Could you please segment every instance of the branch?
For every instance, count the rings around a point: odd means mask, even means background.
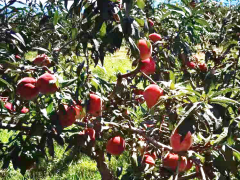
[[[199,177],[200,173],[196,172],[197,173],[192,173],[188,175],[183,176],[177,179],[180,180],[186,180],[193,179],[197,177]]]
[[[105,124],[109,124],[107,125],[112,126],[119,127],[119,126],[123,129],[128,130],[134,133],[138,134],[142,136],[148,141],[155,146],[159,148],[164,148],[166,150],[172,151],[172,148],[169,146],[163,144],[159,142],[158,142],[152,138],[146,135],[146,132],[143,130],[138,129],[134,127],[130,127],[127,125],[120,125],[116,123],[110,122],[102,122]]]
[[[119,79],[124,78],[125,78],[136,75],[140,70],[142,64],[140,60],[140,62],[138,64],[137,68],[130,72],[125,74],[119,74],[118,73],[117,78],[121,78]]]
[[[146,74],[143,72],[142,73],[151,83],[156,84],[158,84],[153,80],[151,79],[153,78],[151,78]]]

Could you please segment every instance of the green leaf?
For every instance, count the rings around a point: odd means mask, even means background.
[[[224,127],[223,130],[223,131],[219,136],[214,142],[214,144],[218,144],[220,142],[225,138],[227,137],[229,128],[228,127]]]
[[[228,105],[232,104],[233,105],[237,104],[240,105],[240,103],[232,99],[221,96],[219,96],[217,97],[211,98],[210,101],[212,103],[224,104]]]
[[[197,23],[203,26],[205,26],[209,27],[209,24],[206,20],[202,19],[194,19]]]
[[[16,34],[11,34],[11,36],[12,36],[20,42],[22,43],[22,45],[26,46],[25,43],[24,39],[22,37],[19,33],[14,33]]]
[[[49,114],[53,111],[54,105],[53,107],[53,102],[51,102],[46,109],[48,115]]]
[[[14,91],[14,90],[13,86],[6,81],[4,79],[0,78],[0,82],[4,83],[6,86],[7,84],[7,86],[10,90]]]
[[[60,87],[62,88],[67,87],[74,83],[78,78],[77,77],[75,78],[70,80],[66,80],[59,82]]]
[[[100,31],[100,36],[102,37],[106,35],[106,27],[107,27],[105,22],[103,23],[102,24]]]
[[[143,9],[145,6],[145,1],[143,0],[137,0],[137,6],[141,9]]]
[[[72,39],[75,39],[77,35],[78,29],[76,28],[72,28]]]
[[[54,14],[53,25],[56,26],[57,25],[59,18],[58,10],[57,12],[56,10]]]

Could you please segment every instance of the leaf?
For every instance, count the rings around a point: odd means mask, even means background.
[[[226,97],[220,96],[212,98],[210,100],[211,103],[217,103],[221,105],[222,104],[231,105],[229,104],[235,105],[236,104],[240,105],[240,103],[232,99]]]
[[[74,83],[78,78],[76,76],[76,78],[68,80],[66,80],[59,82],[61,88],[67,87]]]
[[[20,34],[18,33],[14,33],[16,34],[11,34],[11,36],[12,36],[20,42],[22,43],[22,45],[26,46],[24,40]]]
[[[47,114],[51,114],[54,109],[53,110],[54,105],[53,107],[53,102],[51,102],[46,109],[47,113]]]
[[[144,9],[145,5],[145,1],[143,0],[137,0],[137,5],[140,9]]]
[[[223,131],[219,136],[214,142],[214,144],[218,144],[220,142],[225,138],[227,137],[229,128],[228,127],[224,127],[223,130]]]
[[[202,26],[206,26],[209,27],[209,24],[206,20],[202,19],[194,19],[198,24]]]
[[[107,27],[105,22],[103,23],[102,24],[102,25],[100,29],[100,36],[102,37],[106,35],[106,27]]]
[[[48,53],[50,53],[47,49],[39,47],[33,47],[34,50],[38,50]]]
[[[53,25],[56,26],[58,22],[59,18],[59,16],[58,11],[55,11],[53,21]]]
[[[78,29],[76,28],[72,28],[72,39],[75,39],[77,35]]]
[[[14,91],[14,89],[12,85],[10,84],[5,80],[1,78],[0,77],[0,82],[5,83],[3,84],[7,85],[8,88],[12,91]]]

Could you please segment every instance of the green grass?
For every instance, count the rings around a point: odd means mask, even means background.
[[[29,180],[31,179],[42,180],[98,180],[102,178],[96,166],[96,162],[92,160],[88,157],[83,154],[81,154],[77,161],[72,161],[72,158],[69,158],[69,154],[65,152],[66,147],[62,147],[55,144],[55,158],[47,160],[49,162],[42,162],[33,169],[26,172],[24,176],[21,175],[20,170],[14,170],[12,164],[10,164],[9,168],[5,170],[0,170],[0,179],[3,180]],[[118,52],[113,55],[105,57],[104,68],[99,65],[95,67],[93,66],[90,67],[92,73],[105,80],[113,82],[117,80],[116,75],[119,72],[124,73],[132,69],[130,60],[126,55],[126,50],[122,47]],[[118,166],[123,166],[123,172],[127,167],[127,154],[123,154],[117,159],[113,156],[110,162],[107,160],[108,165],[111,167],[112,171],[116,172]],[[6,130],[0,130],[0,141],[5,143],[8,142],[9,137],[15,133],[13,132],[9,132]],[[36,56],[38,52],[28,52],[24,57],[29,60],[33,60]],[[2,164],[0,162],[0,167]]]

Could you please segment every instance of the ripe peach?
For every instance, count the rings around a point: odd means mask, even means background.
[[[40,92],[43,94],[50,94],[55,93],[58,89],[58,88],[56,84],[57,78],[53,75],[48,73],[44,73],[46,74],[41,75],[37,81],[37,87],[38,87]]]
[[[99,96],[94,94],[90,94],[90,98],[87,110],[89,114],[93,115],[93,116],[97,117],[102,115],[102,100]]]
[[[36,86],[36,80],[34,78],[30,77],[26,77],[22,79],[18,82],[17,87],[17,94],[19,94],[22,99],[26,100],[30,100],[34,99],[38,96],[39,92],[39,90]]]
[[[140,57],[142,60],[150,58],[152,53],[152,47],[150,42],[145,40],[146,39],[141,39],[139,40],[137,45],[140,52]]]
[[[17,55],[15,55],[16,60],[17,59],[21,59],[21,56]]]
[[[192,136],[190,131],[189,130],[185,137],[183,141],[181,141],[181,137],[183,137],[175,131],[174,134],[171,135],[170,140],[170,144],[175,152],[186,151],[192,146],[193,140]]]
[[[75,105],[76,115],[76,119],[82,119],[85,115],[84,110],[83,112],[83,107],[80,105]]]
[[[150,27],[153,27],[154,26],[154,22],[150,19],[148,20]]]
[[[149,35],[149,39],[155,43],[155,42],[160,41],[162,40],[161,35],[160,35],[156,33],[153,33]]]
[[[198,65],[200,70],[203,72],[207,71],[207,65],[205,63],[201,63]]]
[[[187,62],[186,65],[191,69],[196,69],[196,64],[193,62]]]
[[[85,133],[88,134],[91,140],[95,140],[95,130],[92,128],[87,128],[86,130],[85,128]]]
[[[185,169],[185,171],[187,171],[191,169],[193,164],[193,161],[189,159],[187,161],[187,165]]]
[[[145,154],[144,157],[144,161],[143,162],[147,163],[145,164],[155,165],[155,161],[153,157],[149,154]]]
[[[153,58],[150,57],[150,58],[143,60],[140,62],[142,63],[141,68],[140,70],[146,74],[148,75],[153,74],[155,73],[156,67],[155,60],[154,62]]]
[[[144,91],[143,95],[148,107],[148,108],[152,108],[157,102],[160,96],[163,96],[163,91],[159,86],[155,84],[152,84],[148,86]]]
[[[21,111],[21,113],[23,113],[24,114],[29,112],[29,109],[25,107],[23,107]]]
[[[60,109],[58,113],[59,117],[59,119],[60,123],[63,128],[70,126],[76,121],[76,115],[77,115],[75,107],[73,105],[69,106],[66,104],[63,105],[63,106],[65,110],[66,111]]]
[[[176,169],[178,165],[178,161],[179,157],[178,154],[170,153],[168,152],[164,158],[163,161],[163,166],[164,166],[173,170],[174,171],[176,171]],[[182,156],[181,157],[181,158],[179,166],[179,172],[181,172],[185,171],[185,169],[187,165],[187,158]]]
[[[51,62],[49,58],[46,54],[40,54],[42,55],[37,55],[37,57],[33,60],[33,64],[37,65],[38,66],[48,66],[52,63]]]
[[[125,141],[122,137],[118,136],[116,136],[112,138],[107,142],[106,148],[107,152],[113,155],[117,155],[115,156],[122,154],[125,149]]]
[[[11,112],[12,112],[16,111],[13,106],[12,103],[7,102],[4,106],[4,107],[10,111]],[[23,107],[21,111],[21,113],[23,113],[24,114],[29,112],[29,109],[25,107]]]

